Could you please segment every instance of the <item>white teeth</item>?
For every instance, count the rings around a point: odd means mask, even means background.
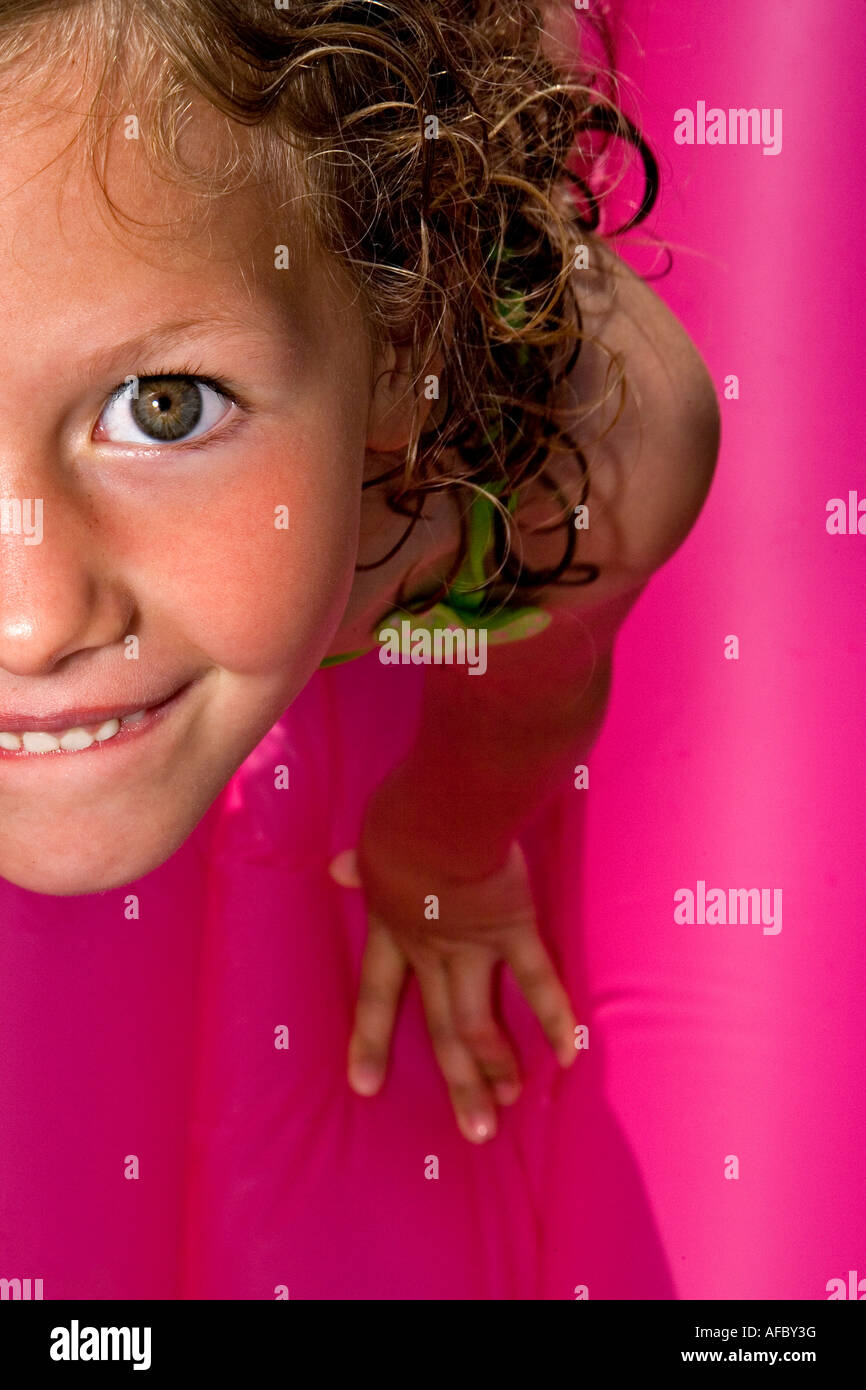
[[[67,731],[60,739],[60,747],[65,751],[81,751],[92,745],[94,739],[84,728],[78,727]]]
[[[61,741],[53,735],[45,732],[24,732],[21,737],[24,750],[33,753],[42,753],[59,750]]]
[[[85,727],[77,726],[56,735],[45,731],[27,731],[19,735],[13,732],[0,732],[0,749],[12,752],[22,751],[40,754],[59,751],[72,752],[82,751],[92,746],[94,742],[105,742],[114,737],[121,728],[121,719],[114,717],[103,722],[91,733]],[[147,712],[143,709],[123,718],[122,723],[134,725],[142,720]]]

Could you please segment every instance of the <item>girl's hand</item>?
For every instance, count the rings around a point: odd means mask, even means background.
[[[359,848],[336,856],[329,869],[340,885],[364,889],[370,928],[362,965],[355,1025],[348,1051],[349,1083],[358,1094],[373,1095],[384,1082],[392,1033],[406,972],[411,968],[418,979],[434,1051],[448,1086],[459,1127],[466,1138],[480,1144],[496,1133],[496,1103],[512,1104],[521,1092],[517,1059],[493,1012],[493,971],[500,961],[509,965],[528,1003],[536,1014],[562,1066],[573,1063],[575,1021],[567,995],[539,936],[525,859],[517,841],[513,841],[498,869],[479,871],[450,854],[448,864],[435,862],[443,857],[407,840],[398,777],[392,775],[374,794],[366,810]]]

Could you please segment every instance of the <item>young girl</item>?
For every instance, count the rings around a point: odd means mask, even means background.
[[[0,10],[0,234],[3,244],[0,447],[4,505],[0,639],[0,875],[35,895],[107,895],[167,864],[309,682],[326,692],[355,656],[369,700],[390,700],[409,664],[424,667],[421,712],[409,744],[367,797],[357,839],[331,862],[332,878],[364,902],[368,927],[352,1034],[329,1038],[358,1097],[385,1089],[392,1038],[406,976],[417,980],[430,1040],[463,1138],[484,1146],[531,1079],[499,1014],[497,968],[506,965],[563,1068],[577,1061],[579,1025],[538,905],[522,832],[585,763],[604,716],[616,633],[650,577],[677,549],[696,520],[710,485],[720,437],[715,393],[698,351],[664,304],[604,243],[593,179],[607,175],[614,134],[638,145],[651,178],[654,161],[584,61],[568,63],[573,6],[507,0],[242,0],[5,0]],[[422,634],[472,636],[437,663]],[[272,768],[272,814],[297,791]]]

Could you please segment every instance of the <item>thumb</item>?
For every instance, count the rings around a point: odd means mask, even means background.
[[[333,880],[341,886],[349,888],[361,888],[362,880],[358,870],[356,853],[354,849],[349,849],[341,852],[329,863],[329,873]]]

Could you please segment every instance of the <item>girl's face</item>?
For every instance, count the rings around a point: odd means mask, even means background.
[[[219,200],[211,223],[178,237],[153,224],[191,213],[190,198],[150,173],[144,152],[119,128],[110,145],[109,192],[122,211],[144,224],[132,235],[113,222],[79,150],[66,148],[80,122],[44,101],[0,119],[0,503],[0,874],[22,887],[51,894],[81,894],[125,885],[163,862],[183,842],[230,776],[305,685],[333,643],[353,584],[366,444],[374,431],[371,351],[357,304],[321,262],[300,263],[293,246],[291,205],[275,216],[249,189]],[[70,745],[100,736],[81,751],[30,752],[47,730]],[[236,403],[208,384],[146,379],[187,372],[214,380]],[[112,733],[117,718],[145,709],[145,717]],[[288,246],[289,269],[274,266],[278,245]]]

